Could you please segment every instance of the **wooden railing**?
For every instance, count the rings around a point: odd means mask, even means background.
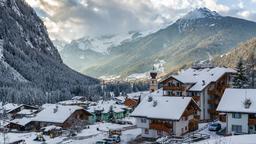
[[[181,86],[163,86],[163,90],[167,90],[180,91],[184,91],[185,89],[185,87]]]
[[[256,125],[256,118],[249,118],[248,120],[248,124],[251,125]]]
[[[200,101],[200,96],[192,96],[192,97],[196,102]]]
[[[172,124],[163,122],[153,122],[149,124],[149,128],[152,129],[163,131],[168,132],[166,133],[170,133],[171,132],[173,127]]]

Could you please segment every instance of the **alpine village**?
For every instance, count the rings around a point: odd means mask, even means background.
[[[0,144],[188,144],[192,143],[201,144],[256,144],[256,22],[228,16],[223,16],[216,12],[204,7],[194,9],[170,24],[152,32],[136,33],[131,32],[124,36],[107,36],[99,38],[82,38],[63,44],[49,37],[47,21],[38,8],[44,9],[48,5],[54,6],[66,2],[41,0],[42,7],[34,7],[39,1],[29,2],[32,0],[0,0]],[[91,10],[97,13],[105,13],[96,7]],[[83,3],[85,8],[90,6],[89,1],[82,1],[87,3]],[[70,0],[70,6],[76,1]],[[64,11],[63,15],[70,15]],[[197,33],[203,29],[204,33]]]

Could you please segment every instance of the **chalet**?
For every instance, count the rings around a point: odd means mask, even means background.
[[[8,111],[7,110],[8,117],[13,118],[31,117],[32,116],[36,114],[39,110],[39,108],[34,106],[22,104],[20,105],[16,105],[18,106],[14,107]]]
[[[256,89],[226,89],[220,102],[217,109],[220,113],[224,113],[226,114],[225,118],[226,118],[227,129],[226,130],[227,134],[236,133],[240,134],[243,133],[247,133],[245,134],[252,133],[256,133]]]
[[[121,119],[129,115],[129,114],[131,110],[129,107],[122,105],[116,104],[116,101],[112,100],[106,101],[101,100],[95,105],[93,105],[89,106],[88,111],[93,114],[93,121],[104,121],[108,122],[112,119]]]
[[[143,99],[142,101],[132,113],[131,116],[136,118],[136,123],[138,127],[142,129],[142,137],[151,138],[155,138],[163,136],[169,136],[173,135],[176,136],[180,136],[188,132],[196,130],[198,127],[198,120],[194,118],[194,114],[199,110],[199,108],[195,101],[190,97],[166,97],[162,96],[156,97],[149,96]]]
[[[39,129],[46,126],[53,125],[61,127],[65,129],[65,128],[69,128],[75,126],[79,124],[82,126],[83,126],[89,123],[90,117],[92,114],[87,111],[81,107],[77,106],[65,106],[57,104],[44,104],[43,106],[43,110],[38,113],[33,119],[32,122],[34,123],[35,129]]]
[[[161,81],[161,83],[163,90],[163,96],[187,96],[191,97],[196,101],[199,106],[201,110],[197,117],[200,117],[201,120],[216,119],[218,115],[218,113],[216,110],[218,104],[225,89],[230,87],[232,75],[235,73],[235,70],[229,68],[219,67],[202,68],[198,67],[193,67],[183,71],[176,75],[171,75]]]
[[[12,130],[13,129],[20,131],[28,131],[32,129],[32,122],[31,124],[32,118],[22,117],[24,118],[18,118],[11,121],[6,125],[6,127]]]

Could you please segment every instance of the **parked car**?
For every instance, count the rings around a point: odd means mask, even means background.
[[[116,144],[118,143],[114,140],[116,139],[110,138],[106,138],[102,140],[106,142],[106,144]]]
[[[219,131],[221,128],[221,124],[219,123],[213,123],[209,125],[208,128],[209,131]]]
[[[110,138],[114,140],[116,143],[120,143],[121,141],[121,139],[119,135],[112,135]]]

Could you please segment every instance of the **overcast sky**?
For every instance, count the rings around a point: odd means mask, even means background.
[[[174,21],[188,12],[199,7],[206,7],[223,15],[233,16],[243,18],[249,20],[256,21],[256,0],[26,0],[36,11],[38,15],[42,18],[52,39],[58,39],[68,41],[79,38],[83,36],[95,36],[116,33],[121,33],[133,30],[141,31],[159,27],[165,25]]]

